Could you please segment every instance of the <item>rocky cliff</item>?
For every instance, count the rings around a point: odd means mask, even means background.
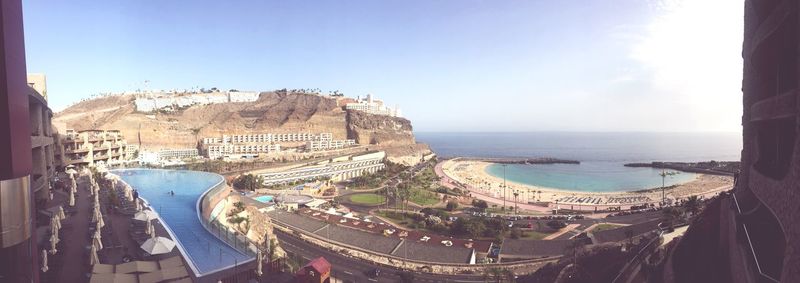
[[[427,145],[415,144],[411,123],[408,119],[366,114],[362,112],[343,110],[336,98],[307,93],[261,92],[257,101],[203,105],[195,105],[187,108],[169,112],[148,113],[136,112],[133,95],[111,96],[82,101],[56,114],[53,123],[61,130],[116,129],[121,131],[130,144],[140,144],[143,149],[151,150],[195,147],[203,137],[213,137],[225,134],[309,132],[313,133],[330,132],[337,139],[351,138],[370,149],[386,150],[391,161],[411,164],[415,157],[429,152]]]

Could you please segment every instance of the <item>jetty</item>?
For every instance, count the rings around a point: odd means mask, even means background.
[[[646,167],[664,169],[668,169],[686,172],[706,174],[719,175],[733,176],[739,171],[740,165],[740,161],[709,161],[705,162],[661,162],[639,163],[633,163],[623,164],[627,167]]]
[[[554,158],[547,157],[535,158],[497,158],[475,157],[461,157],[462,160],[481,161],[502,164],[580,164],[580,161],[574,160],[570,160]]]

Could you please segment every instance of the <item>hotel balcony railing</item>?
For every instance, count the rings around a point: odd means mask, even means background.
[[[45,176],[37,174],[34,174],[32,177],[32,187],[34,191],[38,191],[43,188],[45,183],[47,179]]]
[[[107,155],[95,155],[94,158],[94,160],[108,159],[110,157]]]
[[[85,158],[79,158],[75,159],[71,159],[67,160],[67,163],[71,165],[71,164],[84,163],[88,162],[89,161]]]
[[[780,274],[767,274],[765,270],[765,266],[762,265],[763,263],[759,261],[757,249],[754,245],[751,237],[751,233],[748,229],[748,225],[745,223],[741,223],[742,232],[744,236],[743,241],[746,246],[748,256],[752,261],[755,266],[757,272],[760,280],[757,280],[757,282],[771,282],[778,283],[781,281],[775,277],[780,278]],[[742,211],[738,200],[736,196],[736,193],[732,193],[733,198],[737,215],[738,216],[742,215]]]
[[[65,151],[70,152],[88,152],[89,150],[89,148],[87,147],[83,148],[65,148]]]

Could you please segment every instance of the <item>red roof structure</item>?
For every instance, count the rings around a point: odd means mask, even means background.
[[[323,257],[319,257],[310,261],[304,266],[298,270],[295,274],[296,282],[329,282],[329,278],[331,269],[331,264]]]

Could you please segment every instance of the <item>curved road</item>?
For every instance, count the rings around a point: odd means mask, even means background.
[[[372,263],[344,256],[340,254],[301,240],[287,233],[276,229],[274,231],[279,241],[282,248],[287,251],[302,256],[305,262],[306,261],[322,256],[331,263],[333,269],[331,276],[336,278],[336,282],[400,282],[400,277],[396,274],[398,270],[385,267],[379,267],[380,271],[380,276],[374,280],[366,275],[369,271],[375,270],[376,266]],[[427,274],[414,272],[413,282],[457,282],[470,283],[485,282],[482,275],[445,275]]]

